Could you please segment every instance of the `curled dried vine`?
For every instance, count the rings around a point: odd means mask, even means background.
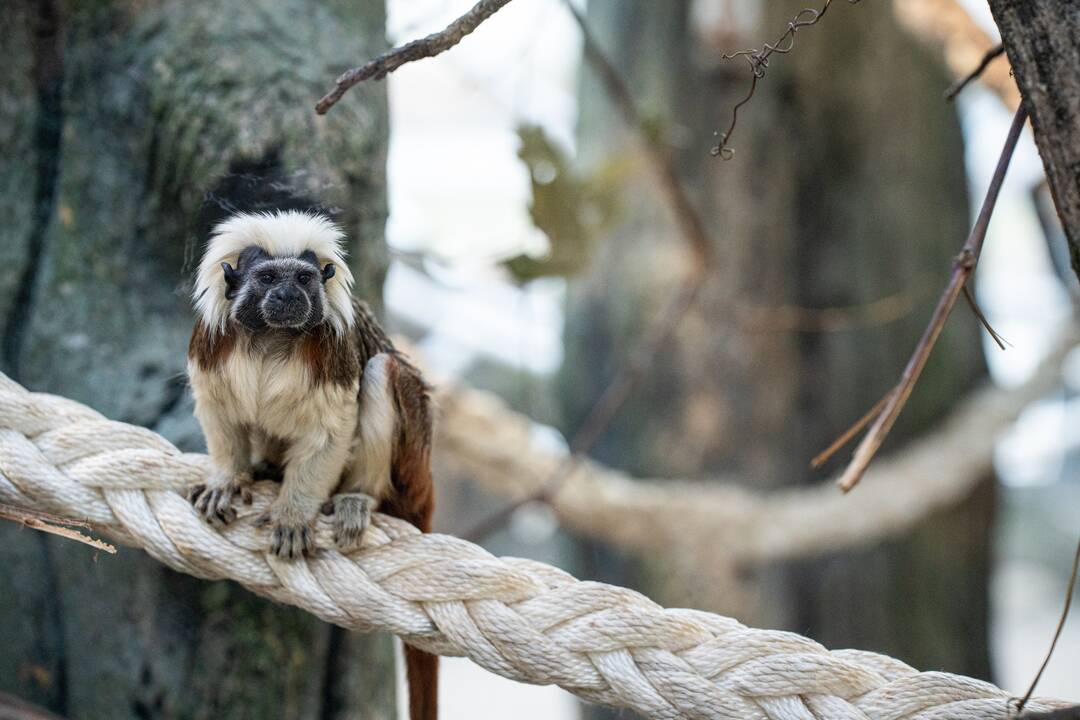
[[[764,78],[773,54],[788,54],[794,49],[796,33],[802,28],[816,25],[825,15],[834,0],[826,0],[820,10],[812,8],[804,8],[789,21],[786,30],[774,43],[764,43],[761,48],[743,50],[723,54],[721,59],[726,60],[742,57],[747,61],[751,71],[751,82],[748,92],[733,108],[730,123],[723,133],[718,132],[719,142],[710,151],[712,155],[727,161],[734,156],[734,149],[730,147],[729,143],[738,121],[739,111],[754,97],[759,81]],[[862,0],[847,0],[849,4],[856,4]]]

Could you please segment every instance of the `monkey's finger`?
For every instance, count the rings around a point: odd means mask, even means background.
[[[211,490],[202,493],[195,503],[195,507],[198,512],[205,516],[208,514],[208,508],[215,492]]]
[[[223,489],[217,496],[215,506],[215,514],[226,524],[235,519],[236,513],[232,506],[232,501],[235,493],[230,489]]]
[[[206,484],[196,484],[188,489],[186,495],[189,502],[194,503],[206,489]]]
[[[270,516],[269,512],[264,512],[255,518],[254,523],[256,528],[264,528],[268,526],[270,522]],[[275,529],[275,537],[277,533]]]
[[[240,490],[241,499],[244,505],[251,505],[253,501],[253,494],[249,486],[243,486]]]
[[[283,529],[279,527],[274,529],[271,539],[270,548],[271,553],[277,556],[283,556]]]
[[[301,557],[303,551],[301,544],[299,531],[295,528],[288,528],[285,532],[286,539],[285,541],[286,557],[290,560],[295,560]]]

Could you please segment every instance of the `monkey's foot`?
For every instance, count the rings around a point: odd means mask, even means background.
[[[271,528],[269,551],[280,558],[294,560],[305,556],[312,557],[316,551],[314,533],[310,523],[296,507],[275,502],[268,511],[256,519],[256,527],[267,527]]]
[[[345,554],[359,549],[363,535],[370,522],[371,515],[377,503],[375,499],[368,495],[360,493],[346,493],[333,496],[324,507],[324,513],[332,515],[333,539],[338,548]]]
[[[236,519],[237,513],[232,506],[234,498],[239,497],[244,504],[251,504],[252,500],[251,486],[252,480],[250,473],[244,472],[234,475],[219,473],[214,475],[207,483],[193,486],[188,492],[188,498],[198,513],[211,524],[227,524]]]

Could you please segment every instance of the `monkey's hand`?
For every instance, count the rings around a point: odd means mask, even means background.
[[[305,556],[312,557],[315,553],[314,534],[312,523],[317,514],[318,504],[310,513],[303,503],[289,502],[280,496],[271,505],[268,511],[256,519],[256,526],[270,528],[270,552],[279,557],[292,560]]]
[[[251,504],[252,500],[251,486],[252,478],[249,472],[231,473],[219,471],[214,473],[206,483],[193,486],[188,492],[188,498],[199,514],[213,524],[228,524],[237,518],[236,510],[232,507],[234,499],[238,497],[246,504]]]
[[[323,513],[332,516],[333,540],[341,552],[348,553],[359,549],[363,535],[370,522],[372,513],[378,502],[371,496],[361,493],[342,493],[334,496],[323,507]]]

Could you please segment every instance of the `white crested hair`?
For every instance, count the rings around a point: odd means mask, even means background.
[[[296,257],[309,250],[317,256],[320,268],[329,262],[335,265],[335,275],[325,283],[328,319],[336,333],[343,334],[354,325],[354,315],[351,294],[353,276],[346,262],[342,243],[345,233],[324,215],[295,211],[276,211],[259,213],[239,213],[223,221],[215,227],[200,263],[193,292],[195,307],[209,333],[224,333],[229,316],[229,302],[225,297],[226,288],[222,263],[227,262],[235,267],[242,250],[254,245],[277,257]]]

